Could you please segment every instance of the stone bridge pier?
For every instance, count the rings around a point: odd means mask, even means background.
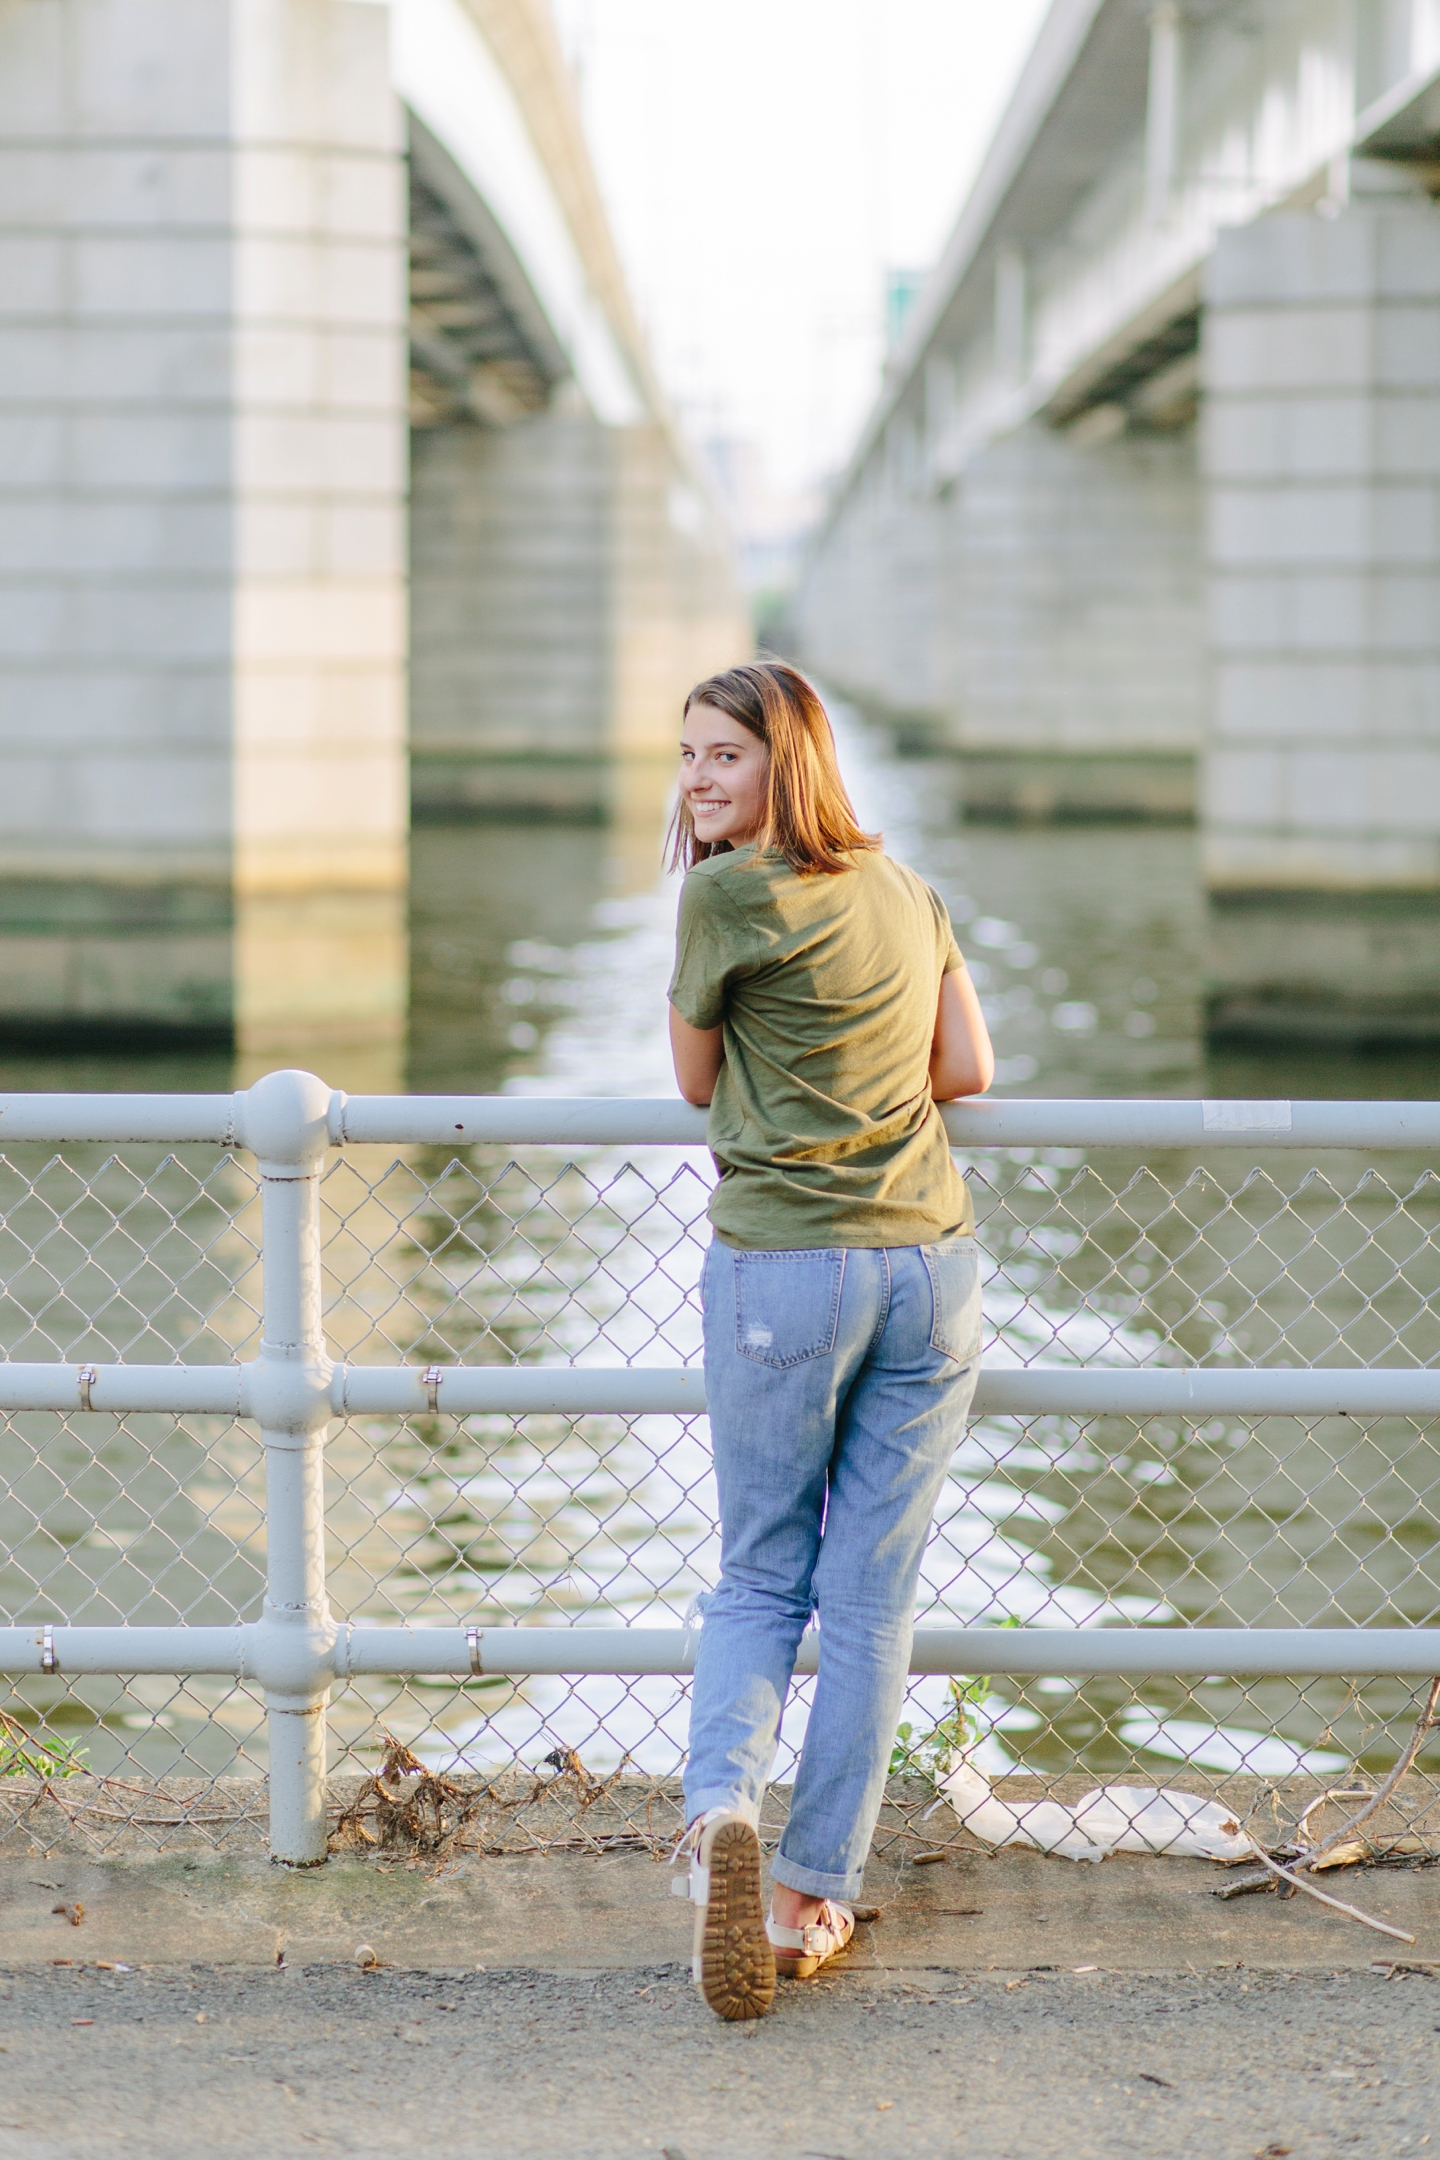
[[[405,1016],[406,246],[404,118],[391,84],[385,10],[304,0],[31,0],[0,12],[0,186],[6,319],[0,334],[0,857],[0,1026],[19,1044],[244,1046],[263,1063],[296,1036],[392,1070]]]
[[[1202,861],[1211,904],[1211,1015],[1224,1032],[1440,1036],[1440,210],[1396,167],[1360,160],[1346,169],[1351,199],[1329,215],[1281,214],[1220,235],[1206,275],[1201,444],[1209,582],[1210,700],[1202,763]]]
[[[548,813],[604,821],[669,783],[678,698],[696,677],[743,654],[748,641],[725,532],[656,384],[611,241],[553,24],[543,0],[4,0],[0,7],[0,1037],[11,1046],[236,1049],[244,1076],[284,1061],[323,1068],[354,1088],[400,1085],[407,1009],[407,862],[411,789],[421,819]],[[616,787],[625,758],[642,777]]]

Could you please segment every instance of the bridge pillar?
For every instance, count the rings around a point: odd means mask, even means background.
[[[606,425],[567,384],[546,409],[495,427],[464,419],[416,430],[413,447],[411,728],[413,807],[417,823],[450,825],[494,819],[605,825],[618,884],[649,884],[655,873],[657,827],[674,781],[682,698],[696,680],[743,655],[748,641],[723,539],[708,505],[687,481],[664,430],[650,421]]]
[[[1194,811],[1194,755],[1201,722],[1201,566],[1196,539],[1197,485],[1193,428],[1129,435],[1119,409],[1105,408],[1097,437],[1033,423],[989,444],[961,471],[951,502],[941,635],[950,740],[962,754],[967,814],[1044,819],[1119,816],[1186,818]]]
[[[350,0],[30,0],[0,11],[0,225],[7,240],[0,483],[0,1029],[42,1036],[118,1034],[237,1043],[244,1066],[304,1052],[351,1085],[390,1078],[404,1016],[405,148],[388,63],[388,10]]]
[[[611,495],[607,430],[587,412],[547,410],[496,428],[461,420],[415,431],[413,442],[413,797],[416,822],[454,822],[465,817],[527,817],[568,821],[598,814],[609,735],[607,536]]]
[[[1037,420],[981,445],[950,473],[943,438],[925,455],[893,456],[849,506],[808,575],[798,606],[803,647],[822,676],[889,720],[903,746],[956,754],[967,816],[1008,820],[1126,817],[1186,819],[1193,813],[1195,755],[1203,719],[1203,586],[1194,431],[1187,414],[1178,426],[1127,434],[1125,412],[1107,406],[1096,427],[1060,432]]]
[[[954,502],[928,487],[921,489],[893,466],[873,473],[865,490],[828,537],[823,555],[812,565],[794,604],[800,653],[826,681],[890,723],[902,746],[920,750],[950,746],[952,721],[945,666],[952,656],[944,624],[954,597],[946,587]]]
[[[1203,859],[1211,912],[1210,1015],[1218,1035],[1298,1034],[1349,1041],[1440,1034],[1440,211],[1395,168],[1357,165],[1351,201],[1336,215],[1276,215],[1219,235],[1209,272],[1203,343],[1203,429],[1213,609],[1213,705],[1204,760]]]

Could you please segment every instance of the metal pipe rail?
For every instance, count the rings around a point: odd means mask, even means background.
[[[221,1675],[267,1688],[294,1685],[302,1655],[306,1673],[322,1673],[326,1686],[375,1675],[679,1676],[693,1672],[696,1632],[682,1627],[433,1627],[340,1625],[325,1636],[287,1642],[267,1620],[223,1626],[0,1626],[0,1670],[8,1674]],[[1063,1629],[980,1627],[917,1628],[908,1669],[914,1676],[985,1672],[1017,1676],[1178,1675],[1263,1676],[1385,1674],[1428,1677],[1440,1671],[1440,1628],[1196,1628],[1154,1625]],[[793,1669],[802,1676],[818,1670],[820,1636],[810,1631],[803,1639]]]
[[[148,1366],[127,1364],[73,1366],[0,1360],[0,1411],[215,1414],[267,1422],[313,1398],[334,1418],[357,1415],[699,1415],[707,1409],[703,1369],[679,1367],[427,1367],[273,1364],[263,1358],[242,1364]],[[1292,1368],[1091,1367],[1039,1365],[981,1371],[971,1416],[1175,1416],[1440,1417],[1440,1370],[1354,1367]]]
[[[1255,1146],[1301,1149],[1428,1150],[1440,1147],[1440,1102],[1101,1100],[1023,1098],[944,1104],[940,1113],[954,1148],[1210,1149]],[[307,1145],[705,1146],[706,1112],[673,1098],[617,1098],[348,1096],[304,1075],[311,1088],[306,1107]],[[0,1094],[0,1147],[24,1141],[206,1143],[265,1154],[272,1098],[254,1088],[231,1095]]]
[[[50,1622],[0,1628],[0,1670],[17,1674],[218,1674],[261,1687],[269,1711],[271,1852],[298,1866],[320,1863],[326,1852],[324,1715],[331,1686],[367,1674],[681,1674],[693,1668],[694,1636],[684,1629],[355,1627],[330,1615],[324,1572],[322,1449],[331,1419],[356,1414],[699,1414],[705,1407],[703,1371],[681,1368],[499,1368],[347,1366],[330,1361],[321,1333],[318,1183],[328,1148],[341,1145],[703,1146],[705,1114],[679,1101],[348,1097],[309,1074],[282,1071],[233,1096],[0,1095],[0,1147],[27,1142],[207,1144],[252,1152],[261,1179],[263,1322],[260,1356],[247,1363],[206,1365],[42,1364],[0,1361],[0,1411],[218,1414],[256,1420],[266,1457],[267,1589],[260,1620],[226,1627],[89,1627]],[[1432,1673],[1440,1669],[1440,1629],[1213,1629],[1101,1627],[1087,1630],[920,1629],[910,1667],[915,1673],[1118,1674]],[[954,1147],[1180,1149],[1255,1147],[1388,1150],[1440,1148],[1440,1103],[1021,1102],[947,1104],[941,1112]],[[1031,1366],[985,1370],[975,1398],[975,1415],[1157,1415],[1440,1416],[1440,1370]],[[818,1639],[802,1642],[796,1671],[815,1670]]]

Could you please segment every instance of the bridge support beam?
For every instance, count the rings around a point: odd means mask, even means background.
[[[464,419],[415,430],[412,453],[413,619],[413,796],[416,819],[428,823],[475,817],[583,818],[596,812],[608,737],[609,673],[607,546],[611,492],[607,429],[583,409],[541,411],[497,428]]]
[[[707,504],[685,476],[663,429],[648,420],[609,426],[588,411],[573,384],[560,386],[549,408],[496,427],[463,418],[416,430],[413,441],[411,738],[413,803],[417,822],[450,824],[496,819],[605,824],[623,857],[633,828],[641,883],[654,875],[656,828],[673,782],[680,703],[695,680],[743,654],[746,637],[724,547]]]
[[[1102,430],[1097,437],[1058,433],[1038,421],[997,440],[968,463],[951,496],[946,599],[939,621],[950,740],[963,755],[966,814],[1005,818],[1188,817],[1194,809],[1194,751],[1202,719],[1201,566],[1197,545],[1197,484],[1192,430],[1136,435]]]
[[[828,680],[891,720],[902,745],[957,755],[966,816],[989,819],[1189,818],[1194,808],[1194,757],[1203,721],[1203,572],[1194,435],[1190,426],[1127,435],[1123,411],[1105,407],[1096,427],[1062,433],[1036,420],[977,448],[953,476],[945,476],[943,439],[928,458],[896,459],[853,504],[810,573],[800,604],[802,645]]]
[[[1213,709],[1204,763],[1203,859],[1211,912],[1210,1003],[1213,1030],[1234,1037],[1286,1034],[1352,1041],[1440,1037],[1440,283],[1440,212],[1399,168],[1358,163],[1349,202],[1334,215],[1277,215],[1219,234],[1209,272],[1203,343],[1203,431],[1213,608]]]
[[[6,234],[6,336],[0,378],[0,1016],[12,1038],[117,1035],[236,1043],[243,1068],[307,1043],[353,1086],[394,1075],[404,1013],[405,227],[403,137],[389,74],[387,10],[346,0],[33,0],[0,12],[0,226]]]

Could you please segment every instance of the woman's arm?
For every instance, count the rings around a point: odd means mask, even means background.
[[[683,1019],[672,1004],[669,1008],[669,1024],[674,1070],[681,1094],[689,1103],[704,1107],[710,1105],[724,1056],[722,1026],[702,1030],[694,1028]]]
[[[942,979],[930,1062],[931,1092],[937,1102],[985,1092],[993,1082],[995,1066],[994,1053],[976,989],[966,968],[947,973]]]

